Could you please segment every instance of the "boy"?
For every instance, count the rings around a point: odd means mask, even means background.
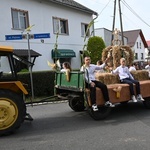
[[[102,65],[98,66],[98,65],[91,64],[90,65],[91,61],[90,57],[85,57],[84,60],[84,64],[81,68],[80,71],[84,71],[85,73],[86,87],[90,86],[88,87],[90,87],[90,91],[93,111],[98,111],[98,108],[96,104],[96,87],[100,88],[103,94],[105,102],[105,106],[110,107],[114,107],[116,106],[112,104],[109,100],[109,98],[107,86],[99,81],[96,81],[95,76],[95,70],[100,70],[105,67],[105,64],[107,60]]]
[[[126,84],[126,83],[129,84],[130,92],[130,93],[132,97],[133,102],[137,102],[138,99],[139,100],[144,101],[144,100],[141,95],[140,92],[140,85],[138,81],[136,80],[134,80],[134,79],[130,72],[129,71],[128,67],[126,66],[125,65],[125,58],[121,58],[120,61],[120,66],[118,67],[113,71],[111,72],[114,73],[118,73],[120,80],[120,82]],[[136,86],[137,99],[136,98],[134,93],[134,89],[133,84],[137,85]]]

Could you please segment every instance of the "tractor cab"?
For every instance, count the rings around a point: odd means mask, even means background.
[[[13,49],[12,47],[8,47],[0,46],[0,82],[9,81],[15,81],[17,80],[17,76],[16,74],[14,62],[13,55]]]

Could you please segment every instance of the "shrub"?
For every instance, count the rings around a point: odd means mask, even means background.
[[[39,71],[37,72],[33,72],[32,74],[33,82],[34,96],[50,96],[54,95],[54,86],[55,76],[55,72],[53,71]],[[18,73],[18,80],[20,80],[24,85],[29,93],[30,96],[31,94],[31,90],[30,77],[30,73],[28,72],[24,73]]]
[[[102,50],[106,47],[104,42],[102,38],[98,36],[93,36],[95,37],[90,37],[88,41],[87,48],[88,53],[89,51],[89,55],[91,58],[91,62],[95,64],[96,64],[97,61],[101,59],[102,55]]]

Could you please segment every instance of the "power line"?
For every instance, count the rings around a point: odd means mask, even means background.
[[[101,11],[99,14],[100,15],[109,4],[111,0],[109,0],[109,1]]]
[[[121,0],[124,5],[125,6],[138,18],[145,24],[150,27],[150,25],[145,21],[132,9],[125,1],[126,0]]]

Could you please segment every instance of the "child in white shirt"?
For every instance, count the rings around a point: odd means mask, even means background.
[[[69,62],[64,62],[62,65],[63,69],[61,69],[61,72],[66,72],[67,70],[71,71],[71,66]]]
[[[118,73],[120,80],[120,82],[126,84],[126,83],[129,84],[130,92],[130,93],[132,96],[132,98],[133,102],[137,102],[137,100],[138,98],[138,100],[144,101],[144,100],[141,95],[140,92],[140,85],[138,81],[136,79],[135,81],[129,70],[127,66],[125,66],[125,58],[121,58],[120,61],[120,63],[121,65],[111,72],[114,73]],[[137,85],[136,86],[136,88],[137,98],[136,100],[134,92],[133,84]]]
[[[132,71],[136,71],[135,64],[133,62],[132,64],[129,68],[130,73]]]

